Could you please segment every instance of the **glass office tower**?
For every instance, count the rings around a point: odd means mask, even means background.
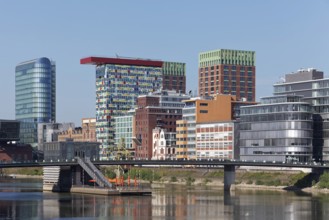
[[[20,143],[31,144],[34,148],[37,144],[37,123],[55,122],[56,108],[56,67],[54,62],[49,60],[48,58],[43,57],[41,58],[20,63],[16,66],[15,75],[15,118],[21,122],[20,129]]]

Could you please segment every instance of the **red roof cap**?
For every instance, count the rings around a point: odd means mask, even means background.
[[[88,57],[80,59],[80,64],[91,64],[93,65],[110,64],[129,65],[144,66],[158,67],[162,67],[163,62],[161,61],[150,60],[144,59],[135,59],[119,58],[115,58],[97,57]]]

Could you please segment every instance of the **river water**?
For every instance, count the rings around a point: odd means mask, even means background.
[[[329,219],[329,195],[324,194],[315,196],[305,193],[250,190],[238,190],[231,194],[224,194],[223,188],[205,187],[193,187],[169,185],[154,187],[152,196],[105,196],[62,193],[41,192],[42,184],[41,180],[25,179],[2,179],[0,182],[0,219],[120,219],[206,219],[240,219],[265,220],[276,219],[280,220],[287,219],[294,219],[298,220],[303,219],[314,219],[318,220]]]

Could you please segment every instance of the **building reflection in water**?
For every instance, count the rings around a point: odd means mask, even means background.
[[[152,200],[152,216],[159,217],[175,217],[178,219],[186,217],[196,219],[202,218],[209,219],[230,219],[234,220],[241,219],[287,219],[291,220],[308,219],[329,219],[329,211],[329,202],[322,203],[317,199],[314,200],[310,195],[300,195],[296,196],[294,193],[286,192],[273,192],[269,191],[263,192],[238,192],[236,195],[232,194],[224,194],[219,190],[217,193],[213,191],[209,191],[204,193],[196,191],[191,193],[185,192],[178,192],[168,193],[168,191],[162,190],[154,194]]]
[[[327,196],[319,196],[315,197],[305,194],[298,194],[290,192],[250,191],[236,191],[235,194],[224,194],[222,189],[187,189],[183,186],[179,187],[166,186],[165,188],[159,189],[154,189],[152,196],[103,196],[61,193],[23,192],[8,192],[4,191],[0,192],[0,219],[48,219],[73,218],[111,217],[117,219],[124,219],[128,217],[130,219],[226,219],[290,219],[294,220],[305,219],[329,219],[329,201]]]
[[[45,200],[43,204],[44,216],[49,217],[57,216],[64,217],[105,217],[109,216],[116,217],[125,217],[123,216],[137,217],[131,219],[139,219],[144,216],[151,216],[151,210],[152,206],[151,203],[152,197],[150,196],[139,197],[129,196],[101,196],[93,195],[74,194],[66,196],[61,196],[56,200],[51,200],[51,202]]]

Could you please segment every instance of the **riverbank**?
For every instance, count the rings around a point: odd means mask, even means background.
[[[299,191],[319,193],[329,193],[329,190],[324,187],[320,188],[318,183],[319,177],[311,173],[293,169],[279,170],[272,170],[237,168],[235,182],[231,189],[251,189],[270,190]],[[223,187],[224,171],[220,168],[182,168],[161,167],[155,168],[146,168],[134,167],[122,174],[127,183],[128,175],[132,181],[135,177],[139,183],[150,183],[160,185],[171,184],[175,185],[198,186]],[[16,168],[14,169],[7,169],[2,173],[10,178],[35,178],[42,179],[42,168]],[[102,166],[101,169],[102,173],[109,178],[115,178],[117,166]]]
[[[287,191],[298,191],[318,193],[329,193],[327,189],[320,184],[322,175],[312,173],[308,170],[284,169],[277,169],[279,170],[272,169],[268,170],[262,169],[237,168],[235,175],[235,183],[232,187],[232,190],[237,189],[264,190]],[[187,168],[183,169],[171,168],[165,168],[132,168],[127,174],[133,179],[135,175],[140,181],[152,183],[152,185],[156,184],[157,186],[169,184],[179,185],[194,186],[224,187],[224,172],[221,168],[211,169],[201,169]],[[325,182],[329,182],[328,180],[324,180]]]

